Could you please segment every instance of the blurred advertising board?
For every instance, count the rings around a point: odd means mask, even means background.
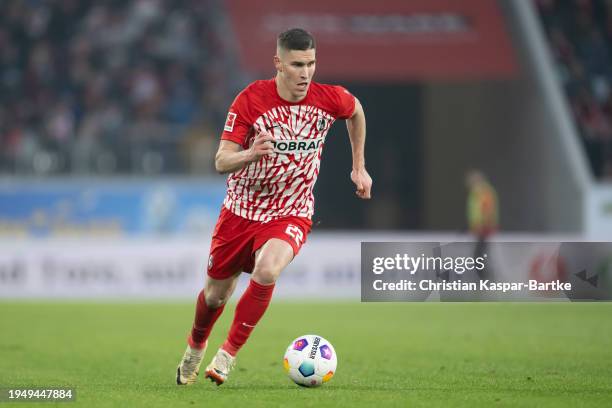
[[[0,240],[0,298],[23,298],[78,299],[183,298],[194,299],[204,284],[210,244],[210,236],[200,238],[153,238],[48,239]],[[275,290],[275,296],[305,299],[332,298],[359,298],[359,242],[354,235],[322,234],[303,248],[300,254],[284,273]],[[243,290],[248,282],[248,275],[243,274],[238,290]]]
[[[35,237],[89,235],[97,236],[138,235],[144,234],[161,235],[200,233],[208,233],[215,224],[225,193],[225,181],[220,179],[200,180],[114,181],[96,180],[68,181],[64,179],[60,181],[21,182],[15,181],[0,183],[0,236],[31,236]]]
[[[390,0],[381,2],[341,0],[336,1],[314,0],[307,2],[290,2],[283,0],[269,0],[261,3],[244,0],[228,0],[227,6],[237,40],[242,66],[256,75],[273,75],[272,58],[276,47],[275,42],[277,34],[295,26],[311,31],[317,41],[318,78],[324,80],[386,82],[402,80],[491,79],[504,79],[513,77],[517,69],[515,58],[503,17],[496,1],[490,0]]]
[[[342,233],[321,232],[314,230],[300,253],[287,268],[277,283],[274,296],[287,299],[348,299],[370,301],[473,301],[526,300],[535,301],[606,300],[612,298],[612,243],[566,243],[559,237],[541,236],[521,237],[519,242],[494,242],[483,252],[486,257],[486,275],[480,276],[464,270],[458,275],[451,271],[423,271],[413,275],[402,271],[388,269],[381,274],[370,268],[374,258],[412,251],[419,257],[443,242],[455,242],[440,247],[439,255],[456,260],[473,255],[477,249],[469,236],[445,234]],[[210,235],[199,237],[151,237],[22,239],[18,240],[0,239],[0,299],[23,298],[87,299],[176,298],[194,299],[204,283],[210,243]],[[486,281],[491,290],[467,291],[430,287],[417,291],[403,290],[397,283],[412,278],[438,285],[444,281],[450,284]],[[537,286],[548,283],[571,284],[571,290],[557,290],[552,287],[538,290],[491,287],[496,282],[500,284],[531,283]],[[240,293],[248,281],[248,275],[243,274],[238,289]],[[362,248],[368,242],[374,243],[373,252]],[[506,235],[498,238],[505,241],[512,237]],[[382,288],[383,283],[394,285]]]
[[[592,187],[587,197],[587,201],[585,217],[586,221],[586,231],[589,237],[596,239],[609,239],[612,233],[612,185],[603,183],[599,183]]]

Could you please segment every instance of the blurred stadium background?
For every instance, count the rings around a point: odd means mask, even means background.
[[[465,1],[389,1],[374,3],[312,1],[302,4],[274,0],[258,3],[241,0],[132,0],[126,1],[12,0],[0,2],[0,289],[1,297],[120,295],[191,296],[201,284],[211,232],[224,195],[225,177],[215,174],[213,160],[227,108],[239,90],[254,79],[273,77],[274,36],[286,27],[301,26],[313,32],[318,39],[316,80],[344,84],[364,103],[368,122],[367,164],[375,182],[372,201],[355,200],[349,176],[350,148],[344,124],[337,124],[328,137],[316,194],[315,228],[303,255],[291,266],[295,292],[302,293],[306,281],[311,293],[353,297],[359,291],[358,244],[367,240],[467,240],[465,173],[474,168],[484,172],[498,192],[500,211],[499,239],[606,240],[612,235],[612,2],[603,0]]]
[[[359,304],[361,241],[476,241],[468,225],[466,174],[475,169],[488,177],[499,199],[499,229],[493,241],[611,241],[612,233],[612,0],[417,0],[288,2],[283,0],[0,0],[0,362],[0,386],[74,385],[83,406],[191,406],[216,391],[206,385],[177,390],[172,378],[192,317],[194,299],[203,284],[211,233],[225,193],[225,177],[214,173],[214,156],[228,107],[238,91],[252,80],[273,77],[274,36],[292,26],[306,27],[318,38],[316,80],[346,85],[364,104],[368,127],[366,162],[374,181],[373,200],[357,200],[350,178],[350,147],[344,123],[337,123],[328,135],[316,195],[314,229],[302,251],[280,279],[271,308],[249,344],[230,383],[214,394],[217,406],[331,406],[398,406],[398,400],[417,406],[511,406],[610,405],[611,304],[485,304]],[[328,385],[314,392],[298,389],[283,379],[280,358],[288,341],[310,330],[331,340],[340,354],[339,375]],[[552,280],[561,277],[547,244],[524,246],[519,258],[511,252],[500,258],[507,278]],[[595,266],[607,288],[612,287],[612,258],[605,244]],[[210,341],[221,343],[233,313],[225,311]]]

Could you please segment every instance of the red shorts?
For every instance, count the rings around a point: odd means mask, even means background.
[[[241,271],[251,273],[253,269],[255,252],[271,238],[277,238],[285,241],[291,245],[295,256],[306,241],[308,234],[311,230],[311,221],[306,218],[291,216],[278,219],[264,223],[256,221],[252,221],[234,214],[230,211],[223,207],[213,233],[207,270],[209,276],[215,279],[226,279]]]

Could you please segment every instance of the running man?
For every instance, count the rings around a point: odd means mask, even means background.
[[[212,328],[234,290],[241,272],[251,273],[251,281],[236,306],[234,319],[227,338],[205,370],[205,377],[220,385],[226,381],[238,353],[265,312],[270,302],[276,281],[283,270],[298,253],[311,229],[311,220],[314,209],[313,188],[319,172],[320,161],[326,135],[336,119],[346,119],[352,150],[353,167],[350,176],[356,187],[356,195],[362,199],[370,199],[372,180],[365,168],[364,150],[366,130],[365,115],[360,102],[343,87],[320,84],[312,81],[316,66],[314,38],[307,31],[295,28],[278,35],[276,54],[273,59],[277,73],[274,79],[255,81],[241,92],[230,107],[215,162],[217,172],[228,173],[227,193],[212,239],[205,286],[198,296],[193,327],[187,340],[188,346],[177,369],[176,382],[180,385],[195,383]]]

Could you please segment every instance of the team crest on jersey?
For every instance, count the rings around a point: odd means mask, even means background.
[[[232,132],[234,127],[235,120],[237,116],[237,114],[233,112],[228,112],[228,115],[225,123],[224,130],[228,132]]]
[[[328,121],[327,119],[323,118],[319,118],[317,121],[316,126],[317,130],[321,132],[322,131],[327,127]]]

